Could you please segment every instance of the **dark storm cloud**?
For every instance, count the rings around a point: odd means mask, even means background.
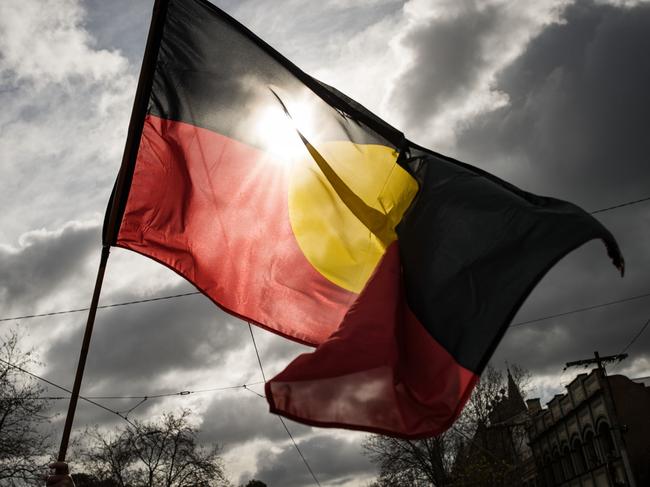
[[[478,7],[475,2],[469,2],[458,14],[448,17],[435,18],[411,31],[403,40],[403,45],[410,51],[413,58],[411,67],[401,75],[391,102],[404,114],[405,127],[418,127],[428,120],[445,105],[458,101],[459,97],[465,96],[475,83],[485,66],[485,57],[483,51],[483,45],[486,35],[494,31],[501,19],[499,9],[494,6]]]
[[[0,302],[5,313],[11,310],[24,311],[28,307],[33,308],[34,304],[47,299],[52,293],[60,290],[83,275],[83,264],[98,247],[100,240],[100,231],[98,226],[75,224],[68,224],[58,232],[35,231],[23,235],[20,246],[16,248],[0,247]]]
[[[93,334],[92,347],[85,373],[86,391],[136,391],[150,390],[155,379],[159,388],[162,374],[173,372],[179,373],[211,367],[216,369],[224,364],[230,354],[240,348],[248,337],[248,331],[242,323],[221,311],[205,297],[198,295],[189,297],[99,311]],[[75,327],[73,331],[59,338],[43,357],[49,368],[59,374],[73,370],[81,341],[82,327]],[[163,294],[173,294],[180,289],[172,288],[159,291]],[[170,388],[178,388],[180,384],[169,384]]]
[[[573,199],[591,209],[646,195],[650,173],[648,158],[650,139],[647,135],[647,115],[650,104],[650,36],[646,35],[650,27],[650,5],[639,5],[633,8],[620,8],[588,2],[579,2],[565,9],[563,22],[549,27],[533,40],[523,54],[499,76],[495,88],[507,94],[510,100],[507,106],[471,121],[459,135],[458,144],[460,155],[488,166],[507,156],[519,167],[512,172],[534,190]]]
[[[277,441],[286,440],[287,434],[277,417],[268,413],[268,404],[264,399],[244,389],[216,395],[203,415],[204,421],[201,427],[201,441],[215,442],[221,444],[227,450],[236,446],[241,443],[258,438],[264,438]],[[312,428],[291,421],[285,420],[295,438],[300,438],[310,433]],[[251,386],[258,391],[263,391],[263,385],[257,387]]]
[[[573,201],[591,210],[650,195],[649,138],[647,134],[647,114],[650,108],[650,36],[650,5],[623,8],[587,2],[579,2],[565,9],[562,22],[548,27],[532,40],[523,53],[498,76],[494,89],[504,92],[510,99],[506,106],[467,122],[458,135],[457,156],[492,171],[528,190]],[[571,254],[550,273],[533,293],[515,321],[545,315],[648,292],[650,260],[650,208],[644,204],[596,215],[618,239],[627,262],[627,274],[623,280],[617,278],[607,262],[602,245],[593,243]],[[648,317],[648,300],[641,301],[511,329],[493,359],[499,366],[504,360],[517,361],[537,372],[558,373],[565,361],[587,357],[597,349],[604,353],[619,353]],[[637,357],[650,354],[650,339],[645,335],[630,351]]]
[[[359,442],[349,442],[338,440],[329,436],[319,435],[300,442],[299,446],[319,481],[326,482],[330,485],[338,485],[374,474],[375,470],[368,458],[363,455]],[[260,453],[257,458],[257,470],[253,476],[271,486],[280,485],[287,487],[313,485],[313,480],[291,444],[286,444],[279,453],[267,450]]]

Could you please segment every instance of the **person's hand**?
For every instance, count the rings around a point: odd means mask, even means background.
[[[51,464],[50,463],[49,468],[55,470],[54,474],[48,475],[46,479],[46,486],[51,487],[75,487],[74,483],[69,473],[68,465],[64,462],[55,462]]]

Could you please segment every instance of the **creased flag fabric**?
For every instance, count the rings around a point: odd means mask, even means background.
[[[265,385],[271,410],[307,424],[352,428],[411,438],[435,435],[447,429],[459,414],[476,381],[521,304],[544,274],[563,256],[590,239],[602,238],[614,263],[622,269],[623,261],[614,238],[598,221],[571,203],[529,194],[485,172],[410,143],[402,133],[338,91],[310,77],[233,19],[205,0],[169,0],[137,156],[123,167],[129,187],[111,200],[108,212],[118,216],[105,224],[104,244],[129,249],[154,259],[179,273],[226,311],[290,339],[316,347],[313,353],[302,354]]]

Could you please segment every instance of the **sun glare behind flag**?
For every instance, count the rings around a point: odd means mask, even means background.
[[[434,435],[449,427],[460,411],[478,377],[520,305],[551,266],[569,252],[590,239],[603,239],[616,266],[623,266],[614,237],[592,217],[570,203],[532,195],[482,171],[412,144],[404,135],[340,92],[310,77],[232,18],[204,0],[169,0],[156,46],[155,69],[146,89],[148,104],[136,157],[126,159],[106,217],[104,243],[144,254],[179,273],[226,311],[293,340],[317,347],[313,353],[301,355],[265,387],[271,410],[309,424],[353,428],[413,438]]]

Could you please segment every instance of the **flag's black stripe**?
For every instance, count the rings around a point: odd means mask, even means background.
[[[623,262],[612,234],[594,218],[575,205],[560,200],[532,195],[466,164],[415,149],[418,154],[405,162],[419,181],[421,190],[409,211],[397,228],[408,304],[425,328],[463,367],[480,374],[519,308],[537,283],[554,264],[569,252],[591,239],[600,238],[605,242],[616,265]]]
[[[247,117],[255,113],[260,103],[270,101],[271,89],[285,93],[287,97],[297,96],[308,87],[313,97],[319,100],[320,116],[319,129],[332,132],[331,138],[340,139],[341,133],[354,142],[365,143],[381,143],[399,147],[403,140],[403,134],[352,100],[308,75],[245,27],[210,3],[203,0],[171,0],[156,70],[149,109],[150,113],[162,118],[189,123],[255,146],[251,132],[255,127],[246,124]]]

